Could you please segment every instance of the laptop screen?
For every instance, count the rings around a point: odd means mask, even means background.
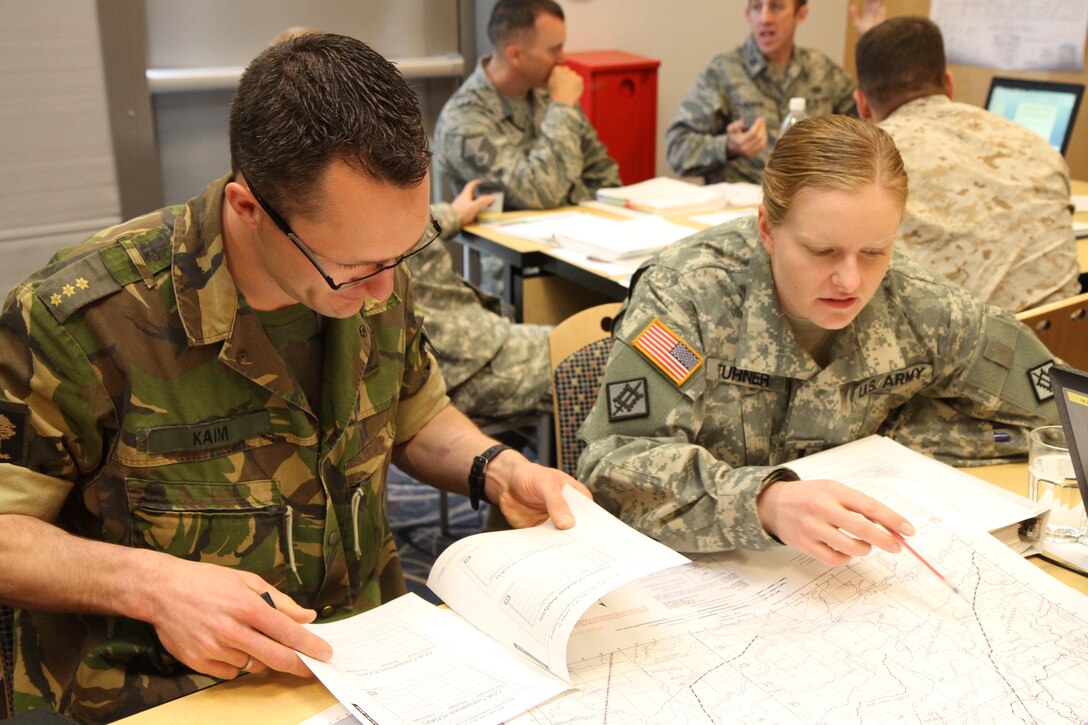
[[[1053,365],[1049,373],[1062,425],[1081,493],[1081,498],[1088,513],[1088,374],[1069,368]]]
[[[993,77],[986,103],[986,110],[1004,117],[1040,134],[1056,149],[1064,155],[1070,140],[1078,109],[1084,89],[1083,85]]]

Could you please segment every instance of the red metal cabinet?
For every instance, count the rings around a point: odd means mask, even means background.
[[[612,157],[617,161],[622,181],[627,185],[655,177],[657,98],[657,70],[661,61],[617,50],[603,50],[566,53],[566,64],[586,81],[580,104]]]

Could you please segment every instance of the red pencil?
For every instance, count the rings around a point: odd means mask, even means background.
[[[967,600],[966,596],[954,585],[949,581],[924,558],[908,543],[903,536],[896,531],[888,529],[889,533],[895,538],[929,570],[963,599]]]

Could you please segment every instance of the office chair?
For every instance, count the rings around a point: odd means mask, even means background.
[[[1063,300],[1022,311],[1016,315],[1017,319],[1026,324],[1056,357],[1060,358],[1069,365],[1082,370],[1088,370],[1088,292]]]
[[[587,309],[573,315],[557,325],[548,338],[552,373],[557,467],[571,475],[575,475],[578,457],[585,444],[577,437],[577,431],[593,406],[613,342],[611,335],[613,321],[621,303],[608,303]]]

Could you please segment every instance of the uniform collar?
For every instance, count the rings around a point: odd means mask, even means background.
[[[750,34],[740,49],[741,56],[747,72],[750,77],[754,78],[768,69],[769,63],[758,47],[753,35]],[[804,64],[801,58],[808,52],[794,44],[793,50],[784,75],[784,88],[790,86],[804,71]]]
[[[830,365],[822,370],[796,341],[789,323],[778,303],[771,270],[770,257],[758,242],[752,258],[741,326],[737,336],[737,367],[780,377],[808,380],[820,375],[821,382],[832,384],[844,383],[904,368],[909,357],[916,361],[922,347],[911,341],[902,339],[896,306],[891,303],[890,280],[894,274],[891,268],[869,303],[849,325],[841,331],[833,346]]]
[[[523,131],[535,128],[533,121],[533,109],[549,102],[549,97],[546,89],[530,88],[524,96],[512,98],[504,94],[498,89],[487,75],[485,67],[491,56],[486,54],[480,58],[474,71],[464,85],[466,90],[476,92],[487,101],[486,105],[492,107],[497,104],[501,109],[503,119],[509,119]]]
[[[200,195],[190,200],[179,215],[174,229],[172,274],[179,315],[191,347],[223,342],[219,356],[224,364],[298,407],[309,410],[306,400],[236,285],[226,265],[221,219],[224,190],[233,175],[227,175],[208,186]],[[326,361],[332,351],[340,367],[347,366],[351,370],[340,370],[335,379],[347,383],[343,405],[334,406],[336,420],[343,418],[354,404],[350,390],[357,391],[360,381],[378,365],[373,336],[365,317],[377,315],[401,303],[409,280],[402,266],[397,270],[393,294],[385,301],[369,300],[364,311],[348,318],[326,320]]]

